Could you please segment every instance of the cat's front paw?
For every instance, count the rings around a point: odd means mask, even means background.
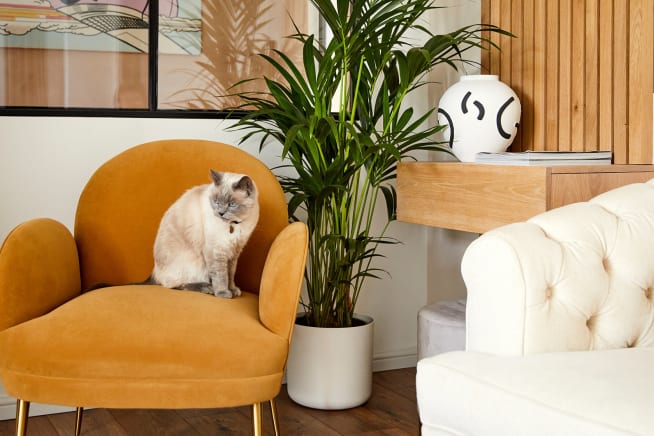
[[[241,296],[242,293],[239,287],[235,285],[234,285],[229,288],[233,296],[233,297],[237,297]]]
[[[214,290],[213,293],[216,297],[227,298],[231,298],[234,296],[233,295],[231,291],[227,289],[222,289],[224,290]]]

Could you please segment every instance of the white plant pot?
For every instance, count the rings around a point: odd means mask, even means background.
[[[499,80],[497,75],[470,75],[461,77],[459,81],[448,88],[439,101],[438,114],[438,124],[445,126],[443,133],[446,141],[448,141],[456,157],[462,162],[474,162],[477,152],[501,152],[506,150],[512,143],[516,135],[521,115],[521,105],[517,95],[511,88]]]
[[[287,389],[290,398],[298,404],[308,407],[326,410],[340,410],[358,406],[366,402],[371,396],[372,386],[373,318],[362,315],[354,315],[366,324],[363,325],[343,328],[329,328],[309,327],[295,323],[287,366]]]

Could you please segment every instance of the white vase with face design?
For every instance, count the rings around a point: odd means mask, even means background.
[[[470,75],[461,77],[459,81],[447,89],[440,100],[438,110],[438,118],[439,124],[445,126],[443,132],[445,140],[449,142],[453,152],[460,161],[467,162],[474,162],[477,152],[503,152],[510,146],[516,135],[521,115],[521,105],[517,95],[510,87],[498,80],[498,75]]]

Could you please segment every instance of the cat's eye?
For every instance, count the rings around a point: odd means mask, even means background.
[[[237,205],[238,204],[234,201],[230,201],[229,203],[229,207],[231,208],[235,208]]]

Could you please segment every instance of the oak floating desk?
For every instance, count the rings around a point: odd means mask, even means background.
[[[626,184],[646,181],[654,177],[654,165],[530,166],[484,164],[453,162],[404,162],[399,164],[397,179],[398,202],[397,213],[400,221],[478,233],[483,233],[493,228],[513,222],[524,221],[547,210],[571,203],[587,200],[601,193]]]

